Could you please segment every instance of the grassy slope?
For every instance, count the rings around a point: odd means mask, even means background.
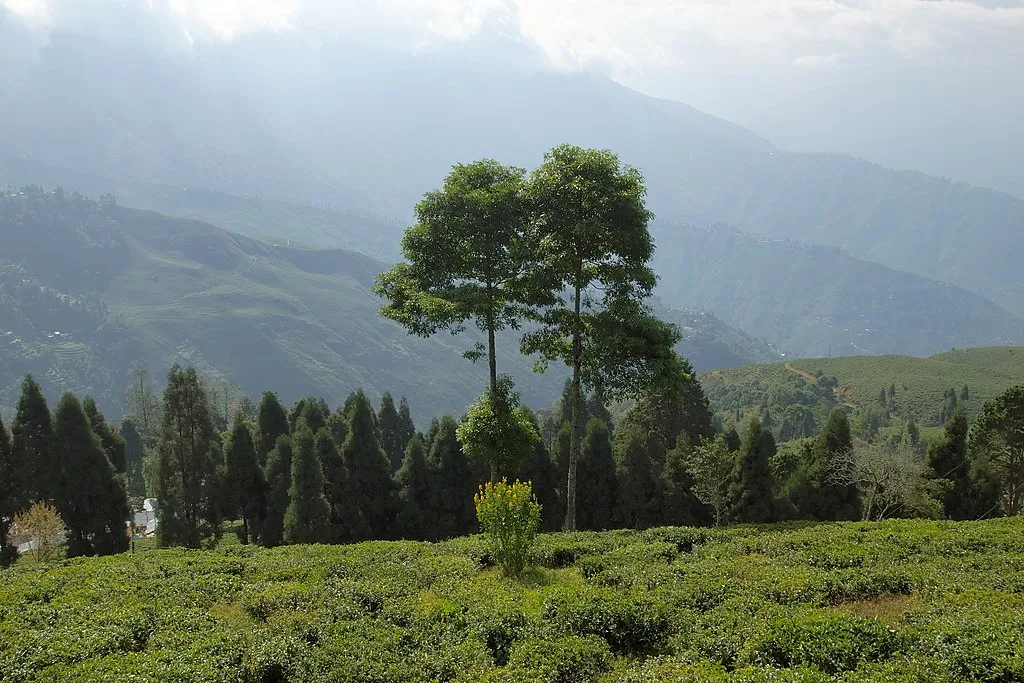
[[[909,681],[1020,680],[1024,673],[1024,603],[1018,590],[1024,580],[1024,522],[1016,518],[964,523],[917,521],[729,528],[716,531],[686,528],[549,535],[538,539],[536,568],[520,581],[506,580],[486,562],[487,553],[477,536],[439,544],[375,542],[344,546],[294,546],[269,550],[236,546],[210,551],[168,550],[18,567],[0,574],[0,679],[14,683],[27,681],[162,680],[245,681],[574,681],[673,682],[722,681]]]
[[[938,421],[945,389],[954,388],[959,392],[966,383],[970,390],[969,412],[973,417],[985,401],[994,397],[1011,386],[1024,382],[1024,347],[990,347],[950,351],[927,358],[900,356],[861,356],[827,359],[804,359],[789,361],[795,369],[812,374],[820,372],[838,379],[843,400],[855,405],[876,403],[880,389],[896,384],[896,399],[902,413],[913,417],[923,424],[933,424]],[[701,377],[711,395],[728,391],[744,396],[744,405],[756,406],[768,390],[793,378],[793,373],[785,368],[785,364],[751,366],[707,373]]]

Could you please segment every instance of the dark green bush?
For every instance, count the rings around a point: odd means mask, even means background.
[[[609,668],[611,659],[607,644],[599,638],[589,637],[567,636],[554,640],[528,639],[516,643],[511,650],[507,667],[504,671],[495,672],[486,680],[505,683],[584,683],[595,680],[597,676]]]
[[[655,651],[664,645],[668,631],[669,621],[654,601],[644,596],[626,594],[610,589],[583,587],[572,590],[561,589],[548,594],[543,603],[544,617],[563,632],[581,635],[594,635],[603,638],[616,653],[639,655]]]

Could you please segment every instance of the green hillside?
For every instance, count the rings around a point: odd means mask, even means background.
[[[1024,347],[992,347],[956,350],[925,358],[901,356],[860,356],[825,359],[802,359],[784,363],[743,367],[701,374],[701,381],[716,411],[750,410],[761,406],[765,401],[783,403],[779,398],[815,384],[808,380],[815,377],[836,378],[833,404],[846,404],[851,408],[879,405],[879,391],[895,386],[895,397],[885,405],[893,414],[926,425],[938,425],[943,405],[944,392],[953,388],[959,394],[965,385],[969,388],[968,414],[972,417],[980,410],[982,404],[1012,386],[1024,383]]]
[[[235,545],[216,550],[160,550],[13,568],[0,574],[0,679],[8,682],[203,681],[207,683],[420,682],[696,683],[733,681],[844,682],[940,681],[1017,681],[1024,677],[1024,602],[1018,589],[1024,579],[1024,525],[1018,517],[976,522],[895,521],[722,529],[669,528],[540,536],[534,554],[539,565],[519,581],[502,578],[478,536],[441,543],[377,542],[335,546],[295,546],[265,549]]]
[[[764,338],[789,357],[861,355],[898,354],[925,356],[955,347],[1024,344],[1024,321],[979,295],[960,288],[851,257],[840,249],[766,239],[721,226],[662,225],[653,266],[662,275],[657,295],[674,306],[710,308],[728,324]]]

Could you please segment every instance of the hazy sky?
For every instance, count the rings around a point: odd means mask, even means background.
[[[681,100],[697,108],[747,126],[790,148],[847,150],[891,165],[912,167],[993,185],[1012,172],[1024,137],[1014,130],[1015,141],[1008,146],[1002,135],[1007,125],[1017,129],[1016,113],[1024,104],[1024,0],[0,0],[44,34],[50,27],[69,27],[119,39],[139,37],[148,43],[186,49],[194,42],[234,38],[255,31],[288,31],[313,41],[340,35],[409,51],[463,51],[477,58],[602,73],[645,93]],[[930,149],[954,138],[960,147],[931,154]]]

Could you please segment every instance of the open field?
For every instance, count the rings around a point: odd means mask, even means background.
[[[969,523],[915,521],[708,529],[680,528],[541,536],[535,551],[539,566],[519,582],[503,578],[491,565],[479,537],[463,538],[444,543],[377,542],[346,546],[297,546],[272,549],[232,546],[210,551],[169,550],[19,567],[0,573],[0,680],[9,681],[641,681],[1014,681],[1024,679],[1024,519],[1003,519]]]

